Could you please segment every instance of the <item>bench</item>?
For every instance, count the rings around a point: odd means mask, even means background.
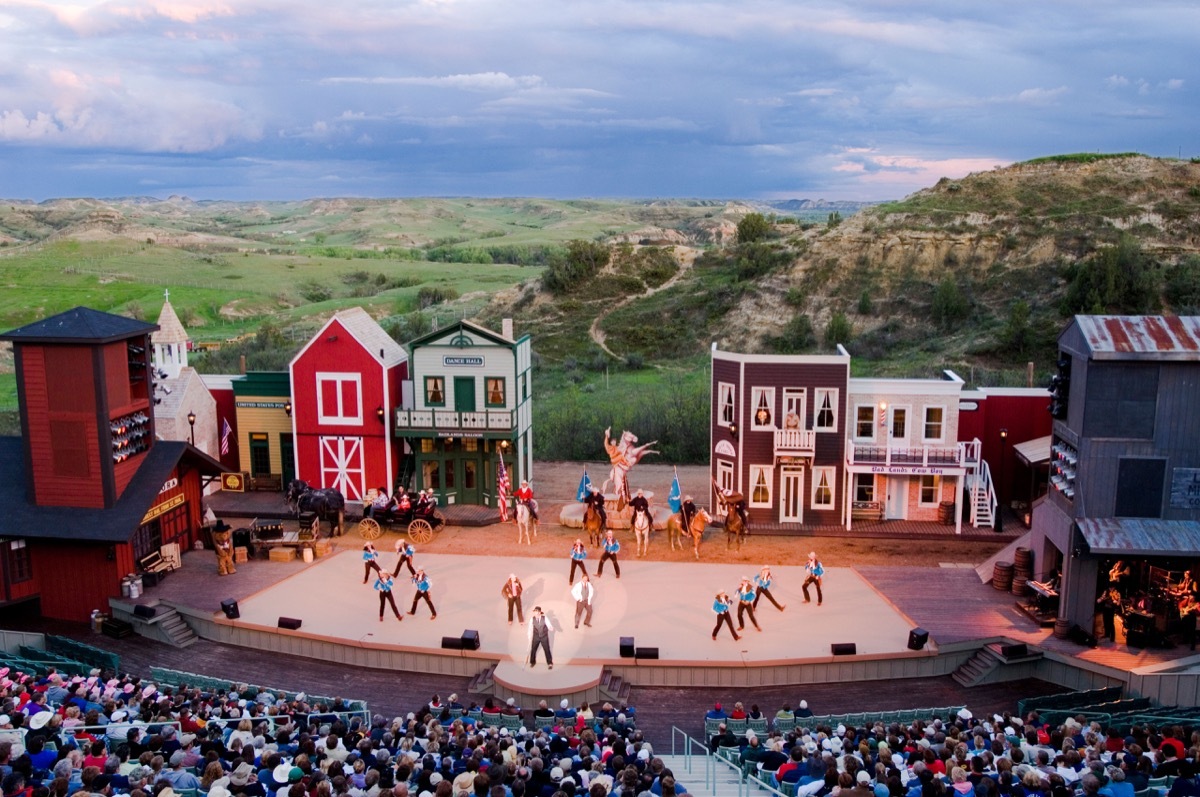
[[[881,502],[875,501],[853,501],[851,509],[851,516],[852,520],[872,520],[879,521],[883,519],[884,515],[884,511]]]
[[[281,474],[269,474],[265,475],[251,477],[249,486],[252,491],[264,491],[283,492],[283,478]]]

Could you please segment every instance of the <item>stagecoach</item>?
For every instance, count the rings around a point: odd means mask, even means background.
[[[423,544],[432,540],[434,532],[446,524],[445,518],[436,508],[427,514],[417,514],[413,508],[403,512],[394,507],[388,511],[379,513],[374,517],[364,516],[358,525],[358,533],[364,540],[375,540],[382,535],[385,527],[396,530],[402,527],[406,528],[408,536],[414,543]]]

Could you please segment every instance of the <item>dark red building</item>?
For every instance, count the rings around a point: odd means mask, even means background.
[[[23,438],[0,438],[0,506],[5,507],[6,536],[0,550],[3,566],[0,600],[3,604],[39,599],[44,616],[74,620],[86,620],[91,610],[107,608],[107,598],[120,595],[122,577],[137,572],[139,561],[173,543],[185,549],[191,546],[200,531],[202,479],[222,472],[221,465],[187,443],[156,441],[152,408],[154,375],[149,363],[150,337],[156,325],[80,307],[0,335],[13,344]]]

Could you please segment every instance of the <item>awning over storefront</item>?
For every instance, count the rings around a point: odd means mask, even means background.
[[[1028,466],[1033,466],[1048,462],[1050,458],[1051,442],[1051,436],[1046,436],[1026,441],[1014,446],[1014,450],[1018,459]]]
[[[1099,519],[1083,518],[1076,521],[1079,529],[1093,554],[1108,554],[1124,556],[1153,556],[1200,555],[1200,522],[1139,518],[1111,518]]]

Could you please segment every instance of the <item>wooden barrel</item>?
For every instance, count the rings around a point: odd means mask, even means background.
[[[1008,591],[1011,587],[1013,575],[1013,564],[1009,562],[997,562],[994,566],[992,584],[995,589],[1003,591]]]
[[[955,521],[955,502],[951,501],[944,501],[939,503],[938,510],[938,522],[943,525],[954,525]]]
[[[1014,553],[1014,566],[1019,569],[1032,570],[1033,564],[1033,558],[1032,551],[1026,547],[1018,547]]]
[[[1027,583],[1028,579],[1027,577],[1019,577],[1014,575],[1012,580],[1011,587],[1012,594],[1019,596],[1025,596],[1028,591]]]
[[[1072,625],[1070,619],[1057,619],[1054,626],[1053,635],[1055,638],[1065,639],[1069,637],[1070,630]]]

